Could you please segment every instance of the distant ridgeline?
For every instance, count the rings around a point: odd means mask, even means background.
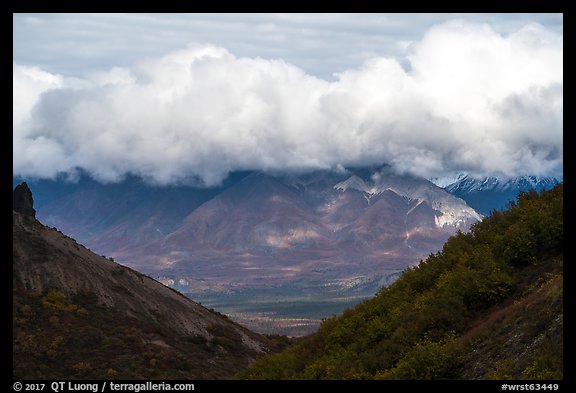
[[[448,240],[441,252],[431,255],[416,268],[409,269],[390,287],[382,289],[376,296],[339,316],[324,321],[318,332],[280,353],[263,357],[237,377],[247,379],[563,379],[563,184],[547,191],[522,193],[507,211],[494,213],[472,227],[470,234],[459,233]]]
[[[520,192],[532,190],[539,191],[552,188],[557,184],[561,182],[561,178],[549,177],[523,176],[507,179],[502,179],[495,177],[487,177],[478,179],[464,175],[461,175],[458,180],[444,187],[444,189],[452,194],[465,200],[469,205],[482,214],[487,215],[493,210],[500,210],[505,209],[508,203],[515,200]]]

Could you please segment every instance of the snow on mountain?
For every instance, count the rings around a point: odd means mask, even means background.
[[[441,213],[436,216],[436,226],[440,228],[446,226],[454,226],[458,228],[482,219],[481,215],[477,213],[474,209],[467,205],[465,201],[447,192],[429,181],[409,176],[403,176],[393,175],[385,171],[375,173],[372,177],[373,184],[369,184],[359,177],[355,175],[335,185],[334,188],[340,190],[354,189],[366,193],[368,202],[372,196],[380,194],[385,191],[389,190],[401,196],[416,200],[420,203],[425,202],[435,210]]]
[[[463,173],[455,173],[457,174],[452,174],[439,177],[433,177],[428,180],[430,181],[436,185],[441,188],[446,188],[446,187],[459,181],[468,175],[469,174]]]
[[[488,215],[494,208],[498,210],[504,208],[509,201],[515,200],[519,192],[533,189],[538,191],[551,188],[563,180],[554,177],[522,176],[512,178],[498,177],[493,176],[487,177],[476,177],[465,173],[461,173],[453,176],[431,179],[436,184],[442,187],[447,191],[456,196],[463,199],[476,210],[483,214]],[[451,183],[451,179],[457,179]]]
[[[532,189],[538,190],[551,188],[562,180],[553,177],[523,176],[511,178],[496,177],[492,176],[488,177],[474,177],[468,174],[461,173],[452,177],[456,181],[450,182],[450,177],[434,179],[436,184],[450,192],[457,190],[464,192],[472,193],[482,191],[526,191]]]

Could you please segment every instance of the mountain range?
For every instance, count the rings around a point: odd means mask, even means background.
[[[501,210],[505,208],[509,202],[514,201],[519,193],[534,190],[538,191],[550,189],[563,180],[555,177],[546,176],[542,177],[538,176],[525,176],[502,178],[492,176],[488,177],[477,177],[464,173],[460,173],[456,175],[440,178],[430,179],[436,184],[452,194],[465,200],[470,206],[483,215],[487,215],[493,210]]]
[[[440,249],[443,243],[458,230],[465,231],[483,216],[467,204],[465,198],[473,194],[467,193],[461,198],[423,178],[394,173],[387,167],[314,172],[305,174],[268,174],[257,172],[233,173],[222,186],[208,189],[188,186],[155,187],[132,177],[115,184],[101,184],[84,177],[77,183],[45,181],[30,182],[37,198],[38,216],[42,221],[71,235],[99,254],[110,256],[116,261],[152,276],[207,305],[224,311],[234,319],[254,329],[296,335],[306,334],[317,328],[320,320],[342,310],[375,293],[381,286],[390,284],[403,270]]]
[[[43,226],[35,217],[32,194],[25,183],[16,187],[13,198],[13,375],[15,379],[219,379],[233,377],[259,379],[506,379],[555,380],[563,378],[563,189],[561,184],[549,191],[524,193],[506,211],[493,213],[466,233],[460,232],[449,238],[441,250],[404,272],[396,282],[380,290],[376,296],[324,321],[316,333],[294,342],[278,337],[256,334],[229,320],[226,316],[206,308],[147,276],[93,253],[56,229]],[[366,186],[359,178],[339,184],[335,189]],[[278,355],[261,356],[284,348]]]

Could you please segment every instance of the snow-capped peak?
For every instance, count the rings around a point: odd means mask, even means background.
[[[450,185],[455,183],[468,176],[468,174],[466,173],[455,173],[457,174],[453,174],[437,177],[433,177],[428,180],[430,181],[436,185],[441,188],[445,188]]]
[[[366,181],[355,175],[335,185],[334,188],[343,191],[350,189],[358,190],[366,194],[368,200],[373,196],[389,190],[401,196],[416,200],[420,203],[425,202],[435,210],[439,212],[436,218],[436,223],[437,227],[452,226],[461,227],[471,223],[482,219],[482,216],[469,206],[467,205],[465,201],[447,192],[441,188],[424,179],[416,178],[408,176],[395,176],[391,177],[383,173],[373,178],[375,184],[370,184]]]
[[[491,177],[474,177],[467,175],[444,187],[447,191],[452,192],[457,190],[460,192],[473,193],[481,191],[506,191],[510,190],[525,191],[531,189],[537,190],[550,188],[561,181],[553,177],[522,176],[511,178],[489,176]]]

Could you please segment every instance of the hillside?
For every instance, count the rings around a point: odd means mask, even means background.
[[[223,315],[207,309],[175,291],[148,277],[95,254],[55,229],[48,228],[35,219],[31,203],[31,194],[20,186],[15,192],[13,218],[13,377],[17,379],[64,379],[75,378],[96,379],[107,378],[130,379],[225,379],[248,366],[256,358],[269,350],[270,344],[267,339],[236,324]]]
[[[382,289],[375,297],[323,322],[318,332],[280,353],[263,357],[237,377],[247,379],[563,379],[563,184],[548,191],[523,193],[505,212],[496,212],[473,226],[469,234],[459,233],[449,239],[440,252],[431,255],[416,267],[409,269],[391,286]]]

